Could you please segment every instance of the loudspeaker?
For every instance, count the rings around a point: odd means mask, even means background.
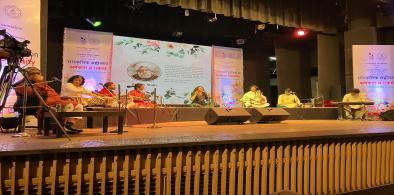
[[[261,123],[261,122],[280,121],[286,120],[288,119],[290,115],[288,112],[281,108],[251,108],[246,110],[252,115],[250,119],[248,120],[251,122]]]
[[[244,108],[231,108],[233,109],[225,108],[212,108],[207,111],[207,112],[205,116],[205,120],[208,124],[212,125],[217,124],[239,124],[244,122],[248,120],[251,116]]]
[[[394,110],[390,110],[383,112],[379,115],[381,116],[382,120],[387,121],[394,121]]]

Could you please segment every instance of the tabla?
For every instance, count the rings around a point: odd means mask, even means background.
[[[106,104],[106,99],[102,97],[96,96],[94,97],[88,102],[88,106],[105,106]]]

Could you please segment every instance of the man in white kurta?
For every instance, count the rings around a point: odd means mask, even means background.
[[[364,119],[367,115],[367,110],[365,105],[346,105],[345,107],[344,105],[345,117],[348,119]],[[366,102],[367,100],[368,99],[364,96],[366,95],[361,94],[359,89],[355,88],[354,88],[350,90],[349,93],[344,96],[342,101],[345,102]]]
[[[298,107],[302,105],[299,99],[293,92],[291,89],[287,88],[285,91],[285,93],[280,95],[278,98],[278,107],[294,108]]]
[[[258,108],[267,107],[271,104],[267,103],[267,99],[259,89],[258,91],[258,87],[255,85],[254,85],[250,87],[250,91],[244,94],[242,98],[240,100],[245,108]]]

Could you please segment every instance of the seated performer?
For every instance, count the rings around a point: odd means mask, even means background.
[[[278,107],[281,107],[294,108],[298,107],[302,105],[299,99],[295,94],[290,88],[287,88],[285,91],[285,93],[280,95],[278,98]]]
[[[262,108],[267,107],[271,104],[267,103],[267,99],[259,89],[257,85],[253,85],[250,87],[250,91],[244,94],[243,97],[240,99],[241,103],[242,101],[243,107],[250,108]]]
[[[100,90],[99,93],[100,94],[104,96],[111,97],[116,97],[115,90],[116,90],[116,86],[114,82],[108,82],[104,84],[103,89]]]
[[[348,119],[365,119],[365,118],[367,115],[367,110],[365,105],[345,105],[344,108],[345,113],[345,117]],[[367,101],[366,97],[364,97],[360,94],[360,90],[356,88],[352,88],[354,89],[350,89],[349,93],[345,94],[342,101],[345,102],[363,102]]]
[[[61,95],[63,97],[78,99],[76,100],[84,106],[87,106],[93,99],[94,95],[100,95],[87,89],[83,86],[85,82],[85,78],[83,76],[79,75],[74,75],[67,80],[67,83],[62,86]],[[104,100],[98,99],[100,100],[100,104],[105,104]]]
[[[83,111],[83,106],[74,101],[70,99],[61,98],[59,94],[52,88],[48,84],[43,82],[43,77],[39,69],[34,67],[26,68],[28,79],[33,83],[35,88],[38,92],[45,100],[47,105],[55,107],[55,106],[60,105],[63,112],[71,112],[76,111],[78,112]],[[13,86],[17,96],[17,100],[14,105],[14,109],[17,110],[23,105],[23,98],[25,90],[24,89],[24,79],[14,84]],[[39,100],[38,100],[30,86],[26,90],[28,98],[27,105],[30,106],[39,106],[40,104]],[[83,131],[72,127],[79,118],[67,118],[65,123],[65,127],[68,133],[78,133]]]
[[[135,89],[129,92],[128,95],[129,99],[133,99],[134,104],[135,102],[136,107],[142,107],[140,108],[147,107],[153,107],[153,105],[150,101],[149,98],[150,96],[144,91],[145,89],[145,85],[143,84],[137,83],[139,84],[135,84]]]
[[[191,94],[191,98],[192,104],[190,104],[194,107],[200,107],[207,106],[209,102],[209,97],[204,88],[205,87],[199,86],[197,86],[193,91]]]

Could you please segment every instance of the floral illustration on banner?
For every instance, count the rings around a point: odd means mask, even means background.
[[[177,95],[175,90],[173,88],[169,88],[171,89],[166,90],[164,96],[165,99],[168,100],[172,98],[177,98],[182,99],[184,100],[184,104],[189,104],[190,102],[189,97],[188,99],[189,93],[187,92],[182,95],[184,96],[179,96]]]
[[[201,53],[205,53],[205,49],[199,46],[195,45],[189,49],[184,47],[185,48],[181,48],[175,51],[167,51],[167,56],[169,57],[174,56],[172,57],[184,58],[186,54],[191,56],[196,57]],[[173,43],[172,45],[171,43],[166,46],[170,49],[175,50],[176,48]]]
[[[148,54],[152,52],[160,53],[161,49],[161,43],[160,41],[152,40],[148,40],[140,39],[142,40],[131,38],[126,38],[122,40],[115,43],[115,45],[122,46],[122,45],[127,46],[131,46],[134,50],[138,50],[141,54]],[[201,54],[205,52],[204,48],[197,45],[192,46],[191,48],[184,44],[167,43],[166,48],[166,49],[170,51],[166,51],[167,57],[172,57],[183,58],[187,55],[195,57],[197,57]]]
[[[151,40],[143,41],[139,41],[141,42],[136,41],[132,38],[127,38],[129,39],[124,39],[115,43],[115,45],[123,45],[125,46],[130,45],[136,50],[140,50],[138,51],[142,53],[140,54],[147,54],[151,52],[160,52],[160,42],[158,41]]]

